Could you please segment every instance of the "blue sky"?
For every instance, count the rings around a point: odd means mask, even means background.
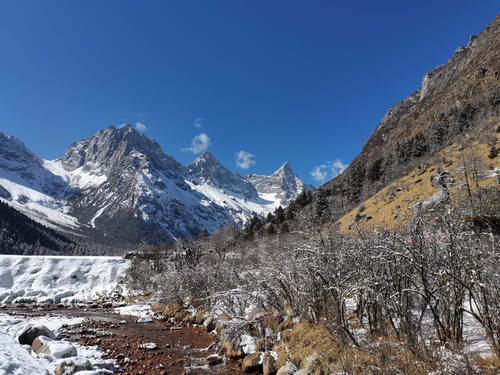
[[[446,61],[458,46],[466,43],[470,34],[480,32],[496,15],[500,9],[498,1],[278,1],[201,0],[159,1],[43,1],[5,0],[0,3],[0,132],[18,137],[33,151],[42,157],[52,159],[61,156],[67,146],[107,126],[125,123],[142,124],[144,133],[158,140],[165,152],[187,165],[206,146],[227,167],[244,175],[248,173],[269,174],[287,160],[305,182],[320,184],[319,178],[330,179],[333,173],[355,157],[389,106],[418,88],[425,72]]]

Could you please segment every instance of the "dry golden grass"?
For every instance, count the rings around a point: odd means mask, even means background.
[[[171,317],[175,317],[180,320],[184,320],[183,319],[186,314],[191,314],[188,312],[183,311],[182,307],[180,304],[176,303],[162,304],[164,303],[156,303],[151,306],[151,310],[155,313],[160,314],[165,317],[169,318]]]
[[[475,358],[473,358],[473,363],[481,369],[481,373],[485,374],[486,375],[496,375],[500,373],[500,357],[493,356],[489,356],[485,358],[479,356]]]
[[[424,375],[432,372],[441,373],[456,373],[454,369],[439,372],[450,366],[438,356],[438,351],[429,351],[416,348],[411,348],[399,342],[395,336],[389,332],[387,336],[380,336],[368,338],[368,342],[363,342],[359,348],[341,342],[321,323],[317,324],[303,321],[295,324],[293,328],[282,331],[282,341],[272,348],[278,355],[277,368],[281,368],[288,360],[300,368],[307,367],[308,373],[315,374],[326,374],[340,372],[351,374],[393,374]],[[465,356],[458,373],[468,373],[466,369],[468,361],[469,366],[475,366],[483,374],[497,374],[500,367],[500,359],[494,356],[487,358]]]
[[[308,364],[312,373],[328,373],[342,371],[352,374],[395,374],[424,375],[436,367],[434,358],[430,357],[420,358],[402,345],[395,343],[393,337],[374,339],[374,344],[364,346],[360,349],[339,342],[323,324],[316,324],[303,321],[295,324],[293,328],[282,332],[283,342],[274,346],[273,350],[277,352],[278,356],[277,364],[278,368],[289,361],[300,367]],[[314,363],[311,363],[311,358],[314,358]]]
[[[163,313],[163,312],[166,307],[166,305],[162,303],[156,303],[151,305],[151,309],[154,313],[158,313],[159,314]]]
[[[407,175],[387,186],[367,200],[361,205],[338,220],[334,226],[344,233],[355,233],[358,228],[381,227],[396,231],[413,216],[409,208],[419,201],[430,197],[439,190],[430,184],[431,175],[444,171],[451,173],[456,182],[454,186],[450,186],[450,193],[452,201],[457,201],[455,195],[460,193],[465,185],[464,162],[467,167],[469,185],[474,189],[498,184],[494,178],[474,180],[474,170],[485,171],[500,167],[500,155],[492,159],[488,157],[491,143],[496,143],[496,148],[500,147],[500,133],[496,133],[496,121],[500,121],[496,118],[491,120],[490,130],[486,136],[478,137],[476,133],[473,138],[469,135],[465,136],[461,145],[455,144],[448,146],[427,162],[413,170]],[[368,220],[362,220],[355,223],[356,214],[372,218]]]

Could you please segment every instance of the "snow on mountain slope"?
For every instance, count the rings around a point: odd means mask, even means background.
[[[12,136],[6,136],[0,132],[0,176],[17,184],[25,186],[37,191],[59,198],[64,198],[71,194],[71,190],[62,179],[44,168],[43,161],[35,155],[19,140]]]
[[[75,170],[67,171],[63,166],[61,160],[43,160],[43,164],[44,168],[51,172],[55,175],[60,177],[63,181],[73,188],[84,189],[99,186],[105,182],[106,182],[107,178],[105,174],[99,175],[90,173],[87,171],[83,170],[83,167],[76,168]]]
[[[265,200],[270,200],[274,202],[274,209],[280,206],[284,207],[292,200],[298,196],[304,189],[311,190],[310,185],[305,185],[301,179],[294,173],[289,163],[286,162],[270,176],[264,176],[252,174],[247,177],[248,181],[252,183],[257,191],[260,197]]]
[[[230,196],[235,196],[237,195],[249,199],[258,198],[258,194],[253,185],[248,180],[236,173],[234,173],[228,170],[209,152],[205,151],[188,166],[188,176],[189,180],[195,182],[212,186],[219,189]]]
[[[229,193],[221,188],[212,185],[208,183],[201,183],[197,184],[193,182],[186,180],[186,183],[194,190],[202,194],[202,195],[207,198],[201,201],[202,204],[209,204],[212,202],[225,209],[230,213],[235,224],[239,226],[245,224],[255,215],[264,215],[275,210],[274,201],[270,201],[257,197],[249,200],[240,194]]]
[[[101,130],[92,136],[72,144],[61,158],[56,160],[42,160],[28,150],[22,142],[13,137],[7,137],[0,133],[0,198],[42,224],[87,236],[120,246],[129,246],[145,240],[156,242],[196,236],[204,227],[209,233],[230,223],[243,226],[254,214],[265,215],[280,206],[285,206],[306,187],[286,163],[271,176],[242,176],[227,169],[209,152],[203,153],[186,167],[179,163],[171,156],[164,153],[159,144],[128,125],[119,128],[109,127]]]
[[[91,301],[101,296],[110,296],[116,289],[121,289],[120,280],[130,262],[120,257],[29,256],[0,255],[0,303],[12,303],[35,302],[40,304],[79,301]]]
[[[80,226],[77,219],[67,214],[69,208],[65,200],[55,198],[36,190],[11,181],[5,178],[0,178],[0,185],[4,190],[8,192],[8,199],[5,197],[0,197],[0,200],[12,206],[37,222],[54,229],[78,229]]]

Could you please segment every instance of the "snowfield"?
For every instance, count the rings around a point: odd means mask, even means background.
[[[29,323],[35,325],[44,325],[52,331],[57,334],[63,325],[73,325],[81,323],[84,319],[82,318],[69,318],[62,316],[49,316],[25,318],[18,316],[13,316],[5,314],[0,314],[0,375],[47,375],[54,374],[54,370],[57,363],[56,359],[46,355],[38,355],[32,352],[29,346],[23,346],[17,341],[16,336],[21,329]],[[94,347],[85,347],[73,342],[72,344],[76,349],[78,358],[90,360],[91,364],[106,362],[101,358],[105,353]],[[62,347],[69,344],[63,342],[55,342],[53,343]]]
[[[59,256],[28,256],[0,255],[0,303],[29,303],[46,304],[57,303],[90,302],[113,295],[117,291],[122,295],[127,294],[121,282],[123,276],[129,264],[128,260],[118,257],[81,257]],[[70,318],[62,316],[51,317],[47,316],[27,318],[0,313],[0,375],[40,375],[53,374],[57,359],[31,353],[30,348],[20,345],[16,338],[17,332],[27,324],[40,324],[44,325],[55,333],[64,325],[71,325],[81,323],[84,318]],[[92,364],[102,362],[101,357],[103,353],[95,348],[89,348],[73,343],[79,358],[89,359]],[[58,346],[70,345],[63,342],[54,342],[54,346]]]
[[[90,302],[103,297],[109,297],[118,292],[123,295],[126,291],[121,283],[122,277],[129,264],[127,260],[120,257],[85,257],[63,256],[26,256],[0,255],[0,303],[34,303],[41,304]]]

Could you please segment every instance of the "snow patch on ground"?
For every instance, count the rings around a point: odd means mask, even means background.
[[[0,255],[0,303],[35,303],[39,304],[85,302],[93,301],[101,297],[111,296],[115,291],[119,291],[122,295],[126,293],[120,281],[129,265],[128,261],[120,257],[30,256]]]
[[[30,352],[18,343],[11,337],[0,332],[0,375],[46,375],[50,374],[49,369],[42,363],[41,363],[31,356]]]
[[[68,343],[60,341],[54,341],[50,343],[53,347],[55,355],[51,356],[43,354],[39,355],[30,351],[30,347],[20,345],[16,338],[18,332],[28,324],[40,325],[44,325],[56,334],[60,331],[63,326],[79,324],[84,321],[84,318],[69,318],[62,315],[33,317],[28,318],[21,316],[14,316],[0,313],[0,375],[44,375],[53,374],[56,363],[54,360],[57,356],[58,345],[60,350],[71,346],[77,349],[77,357],[88,359],[92,365],[105,362],[102,358],[105,353],[96,347],[86,347],[76,343]]]
[[[142,322],[146,322],[153,318],[153,313],[151,309],[151,305],[147,303],[142,303],[144,304],[129,305],[115,308],[115,311],[122,315],[137,316]]]

